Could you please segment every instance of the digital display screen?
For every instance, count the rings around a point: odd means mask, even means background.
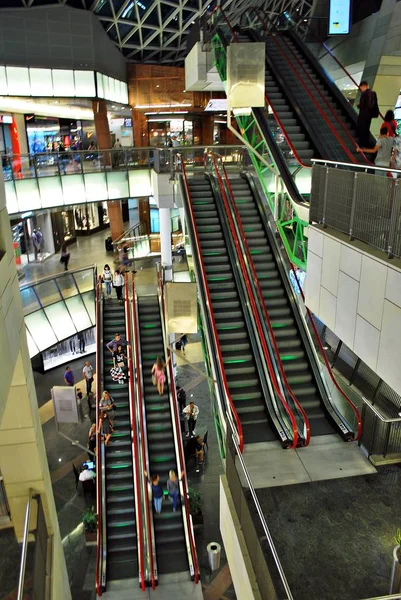
[[[129,128],[133,127],[132,126],[132,118],[124,118],[124,127]]]
[[[350,33],[351,17],[351,0],[330,0],[329,19],[329,35],[345,35]]]

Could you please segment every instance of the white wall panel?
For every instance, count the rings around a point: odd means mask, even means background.
[[[318,230],[313,228],[309,228],[308,235],[308,252],[311,251],[316,255],[322,258],[323,256],[323,249],[324,235]]]
[[[393,269],[388,269],[387,278],[386,288],[385,293],[385,298],[391,302],[401,308],[401,272],[397,271]]]
[[[92,202],[102,200],[107,200],[108,198],[106,179],[105,173],[94,173],[90,174],[85,174],[84,178],[86,194],[86,198],[88,202]]]
[[[381,333],[377,366],[377,372],[379,376],[395,390],[401,390],[401,364],[400,357],[401,335],[401,308],[385,299],[384,305],[382,329]]]
[[[322,259],[309,250],[308,254],[307,271],[305,283],[305,290],[306,304],[310,309],[313,312],[318,315],[320,314],[319,310],[320,298],[321,277],[322,263]]]
[[[358,314],[371,324],[377,329],[381,329],[382,316],[386,286],[387,272],[386,266],[367,256],[363,256],[362,261],[361,279],[360,284],[358,307]]]
[[[336,312],[336,308],[337,298],[327,290],[323,287],[321,287],[320,300],[320,314],[323,321],[328,327],[334,331],[335,326]]]
[[[360,252],[351,248],[344,244],[341,244],[340,266],[340,270],[354,279],[360,281],[361,270],[362,256]]]
[[[354,345],[353,351],[372,369],[376,372],[379,345],[380,331],[374,327],[360,316],[357,315]]]
[[[15,185],[17,198],[19,209],[22,212],[26,212],[37,209],[41,209],[41,202],[38,185],[38,181],[35,179],[29,179],[25,180],[19,180],[15,181]]]
[[[150,178],[150,173],[148,169],[144,169],[142,170],[135,170],[129,171],[129,179],[130,197],[148,196],[152,195],[152,190]]]
[[[86,194],[83,176],[80,174],[72,175],[61,177],[63,192],[64,200],[64,204],[66,205],[82,203],[86,202]]]
[[[358,282],[346,274],[340,271],[339,278],[338,293],[336,311],[336,317],[334,333],[349,347],[353,347],[355,331],[355,327],[357,314],[358,295],[359,287]]]
[[[120,172],[113,172],[107,173],[107,177],[108,199],[112,200],[114,199],[129,198],[129,189],[127,172],[125,170]]]
[[[19,212],[19,210],[16,193],[15,186],[13,181],[5,182],[5,186],[6,202],[8,214],[11,214]]]
[[[340,260],[341,245],[336,241],[326,236],[324,237],[323,252],[323,257],[322,276],[321,283],[324,288],[336,296],[338,288],[338,283]]]
[[[63,192],[61,182],[59,177],[46,177],[38,179],[40,196],[41,200],[41,204],[43,208],[58,206],[63,205]]]

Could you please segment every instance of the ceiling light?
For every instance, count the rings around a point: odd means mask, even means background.
[[[155,86],[158,88],[161,86],[159,84]]]
[[[161,111],[159,112],[144,112],[145,116],[158,115],[170,115],[168,114],[179,115],[188,114],[188,111]]]
[[[182,103],[180,104],[161,104],[157,105],[151,104],[141,105],[137,105],[133,108],[138,109],[143,109],[170,108],[178,108],[189,107],[193,105],[190,103]]]
[[[132,9],[133,9],[134,5],[134,1],[130,2],[123,12],[121,16],[123,19],[127,17]]]

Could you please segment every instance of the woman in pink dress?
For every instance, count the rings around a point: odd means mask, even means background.
[[[152,368],[152,374],[154,378],[154,382],[157,388],[159,395],[162,396],[164,392],[164,384],[166,380],[165,369],[168,364],[170,360],[170,356],[165,363],[162,358],[158,356]]]

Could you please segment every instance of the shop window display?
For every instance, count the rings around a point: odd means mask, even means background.
[[[55,345],[42,353],[43,362],[45,371],[49,370],[74,359],[82,357],[84,355],[88,355],[96,352],[95,329],[93,326],[85,331],[82,331]]]
[[[12,223],[11,227],[16,264],[23,267],[30,262],[42,262],[55,253],[55,248],[53,236],[51,216],[50,212],[45,211],[44,213],[33,214],[16,223]]]

